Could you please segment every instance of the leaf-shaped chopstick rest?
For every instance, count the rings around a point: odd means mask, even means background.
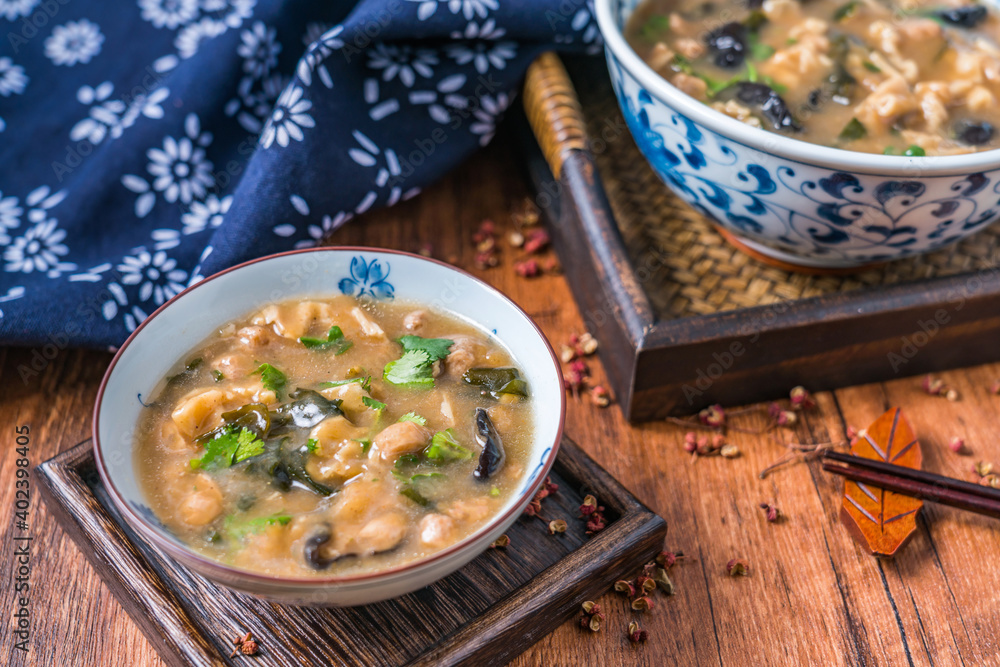
[[[924,502],[908,496],[846,480],[840,516],[842,521],[856,541],[877,556],[892,557],[916,530],[916,517]],[[921,469],[922,457],[919,443],[899,408],[892,408],[870,425],[864,435],[858,438],[850,451],[853,455],[916,469]]]

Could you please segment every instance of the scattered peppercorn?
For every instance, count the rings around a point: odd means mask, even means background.
[[[425,257],[431,257],[433,253],[433,245],[429,242],[424,242],[419,245],[418,250],[418,254]]]
[[[774,505],[767,503],[760,503],[759,507],[764,510],[766,519],[768,522],[773,523],[778,522],[782,517],[780,510]]]
[[[989,389],[990,393],[996,395],[1000,395],[1000,380],[998,380],[993,383]]]
[[[809,410],[817,405],[815,400],[812,396],[809,391],[802,386],[795,386],[790,392],[790,398],[793,409],[800,410]]]
[[[698,438],[696,433],[690,431],[685,434],[684,443],[684,448],[686,452],[694,454],[697,450],[698,446]]]
[[[957,454],[961,454],[966,452],[964,439],[957,436],[953,436],[949,441],[948,446],[951,451]]]
[[[664,550],[657,555],[655,561],[661,567],[665,569],[671,568],[676,562],[685,558],[683,552],[672,552]]]
[[[721,405],[716,404],[702,410],[698,414],[699,421],[704,425],[717,428],[725,426],[726,420],[726,416],[725,411]]]
[[[642,643],[646,641],[648,637],[647,631],[640,628],[638,623],[634,621],[629,623],[627,635],[631,643]]]
[[[549,522],[548,527],[549,533],[553,535],[557,533],[565,533],[568,527],[566,520],[558,519],[560,520],[554,520]]]
[[[631,609],[638,611],[647,611],[653,609],[654,603],[650,597],[644,595],[634,599],[631,604]]]
[[[719,452],[722,457],[731,459],[739,457],[741,453],[738,447],[735,445],[727,443],[720,448]]]
[[[614,591],[622,593],[626,593],[630,598],[635,596],[636,592],[635,587],[631,581],[625,580],[619,580],[614,585]]]
[[[490,548],[506,548],[510,543],[510,539],[508,535],[504,534],[499,537],[491,544]]]
[[[519,248],[523,246],[525,241],[524,235],[520,232],[516,230],[512,230],[508,235],[508,242],[512,247]]]
[[[594,632],[599,631],[604,618],[601,612],[600,604],[592,601],[585,601],[581,607],[581,611],[580,624],[584,629],[588,629]]]
[[[577,358],[576,350],[572,347],[567,345],[562,345],[560,351],[560,358],[562,362],[567,364]]]
[[[731,559],[726,566],[726,571],[729,576],[749,576],[749,565],[742,559]]]
[[[796,412],[789,410],[785,410],[781,405],[772,402],[768,407],[768,412],[774,424],[778,426],[791,426],[797,423],[798,419]]]
[[[533,259],[516,262],[514,266],[515,271],[519,276],[529,278],[541,275],[541,269],[537,261]]]
[[[247,655],[253,655],[257,653],[259,648],[258,644],[253,638],[251,632],[247,632],[244,636],[236,636],[232,643],[236,646],[229,657],[231,658],[236,656],[240,653]]]
[[[549,234],[543,229],[534,229],[525,236],[523,247],[524,252],[528,254],[538,254],[547,248],[550,242]]]
[[[591,401],[593,404],[599,407],[604,408],[609,406],[611,402],[611,398],[609,392],[602,385],[597,385],[592,388],[590,393]]]
[[[588,332],[586,332],[578,337],[577,344],[578,348],[582,353],[584,355],[589,356],[595,353],[598,348],[598,341]]]

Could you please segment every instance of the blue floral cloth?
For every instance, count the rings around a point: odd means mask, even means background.
[[[150,313],[182,289],[223,268],[262,254],[308,246],[361,212],[409,198],[490,139],[528,64],[541,52],[555,47],[594,52],[601,48],[597,27],[587,0],[364,0],[360,3],[284,0],[0,0],[0,343],[102,347],[118,345]]]

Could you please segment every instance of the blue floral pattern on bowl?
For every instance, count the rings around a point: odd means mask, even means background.
[[[646,89],[608,47],[606,51],[610,75],[620,108],[637,145],[658,175],[679,197],[763,254],[794,264],[823,267],[849,267],[897,259],[934,250],[979,230],[999,215],[1000,169],[964,175],[934,176],[920,174],[920,167],[932,165],[934,158],[924,158],[913,170],[913,177],[852,173],[769,153],[713,131],[675,109],[669,101]],[[636,0],[611,0],[612,12],[621,27]]]
[[[350,277],[345,277],[338,282],[338,287],[343,294],[356,297],[369,296],[376,299],[385,300],[390,300],[394,298],[395,288],[387,281],[391,267],[387,261],[382,261],[376,258],[367,263],[364,257],[359,255],[352,258],[350,266]]]

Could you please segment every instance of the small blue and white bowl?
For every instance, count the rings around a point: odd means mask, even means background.
[[[639,0],[595,0],[597,21],[604,38],[609,71],[618,102],[635,141],[657,174],[676,194],[757,253],[783,263],[810,268],[848,268],[894,260],[934,250],[983,229],[1000,211],[1000,150],[952,156],[904,157],[853,152],[800,141],[750,126],[713,109],[672,86],[641,59],[623,37],[623,30]]]
[[[341,247],[294,251],[258,259],[216,274],[174,297],[142,323],[115,355],[99,389],[93,420],[93,442],[98,471],[117,509],[132,528],[161,551],[209,579],[234,589],[274,601],[299,604],[341,606],[365,604],[398,596],[423,587],[454,572],[488,548],[516,520],[539,489],[554,462],[562,435],[565,400],[559,363],[545,337],[528,316],[500,292],[468,274],[442,262],[402,252],[358,247]],[[158,521],[148,506],[136,476],[134,435],[143,405],[161,378],[182,358],[226,323],[249,314],[270,302],[343,294],[382,300],[399,299],[438,309],[471,323],[504,345],[523,371],[535,403],[535,434],[521,491],[513,496],[490,522],[465,539],[422,560],[368,574],[346,576],[297,578],[270,576],[231,567],[192,551]]]

